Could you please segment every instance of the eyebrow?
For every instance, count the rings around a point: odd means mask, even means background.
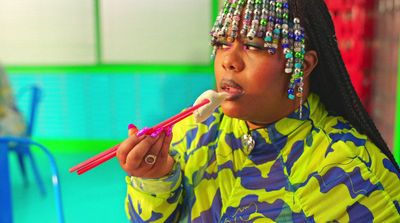
[[[219,42],[232,44],[232,43],[228,41],[226,37],[220,37],[215,41]]]

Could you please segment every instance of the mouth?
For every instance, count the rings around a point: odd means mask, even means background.
[[[229,94],[229,96],[224,100],[228,100],[231,101],[239,99],[240,97],[244,95],[245,92],[241,86],[232,80],[223,79],[220,83],[220,90]]]

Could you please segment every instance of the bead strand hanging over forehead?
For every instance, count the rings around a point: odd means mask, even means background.
[[[266,51],[272,55],[277,52],[280,43],[286,60],[285,69],[285,73],[291,75],[288,91],[288,98],[294,100],[297,96],[302,103],[303,91],[303,77],[304,73],[303,69],[305,49],[304,38],[305,38],[304,31],[300,24],[300,20],[296,17],[291,21],[289,19],[289,0],[225,0],[223,8],[219,14],[213,27],[210,33],[212,37],[211,43],[214,48],[212,57],[215,55],[217,48],[216,44],[219,38],[225,38],[229,42],[233,42],[240,34],[240,38],[247,38],[251,40],[256,37],[263,39]]]

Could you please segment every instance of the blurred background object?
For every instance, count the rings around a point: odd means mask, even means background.
[[[378,128],[389,146],[395,154],[396,160],[400,162],[400,131],[397,130],[400,128],[400,112],[395,106],[400,106],[398,102],[400,97],[398,93],[400,86],[397,84],[400,76],[399,55],[400,29],[400,0],[325,0],[331,13],[335,26],[339,47],[354,86],[364,105],[374,120]]]
[[[373,94],[371,100],[372,107],[375,108],[371,112],[378,127],[391,148],[395,151],[395,157],[398,163],[400,160],[400,85],[400,59],[399,55],[400,51],[400,0],[380,0],[376,2],[374,11],[375,19],[375,37],[373,43],[373,56],[374,60],[372,72],[373,76]]]
[[[373,64],[372,55],[372,43],[374,36],[374,27],[375,23],[374,16],[374,0],[325,0],[331,13],[332,18],[335,25],[335,29],[339,47],[347,69],[351,77],[351,79],[356,91],[368,112],[371,110],[370,104],[371,94],[371,69]]]
[[[211,51],[208,34],[222,0],[169,0],[147,1],[117,0],[0,0],[0,61],[5,64],[12,86],[16,91],[32,83],[39,83],[44,93],[37,118],[34,139],[48,148],[54,155],[59,166],[66,222],[127,222],[124,211],[125,183],[124,174],[115,159],[79,177],[68,173],[68,169],[87,158],[120,142],[127,134],[127,125],[132,122],[139,127],[152,126],[191,105],[201,92],[214,87],[212,63],[209,58]],[[399,66],[400,0],[326,0],[335,23],[338,42],[353,83],[364,104],[374,119],[390,147],[394,148],[398,159],[400,134],[400,119],[398,86]],[[43,198],[38,192],[35,183],[26,189],[18,172],[18,161],[10,157],[14,222],[23,223],[40,219],[43,223],[54,222],[55,213],[52,193]],[[44,154],[34,153],[44,179],[50,179],[49,165]],[[17,102],[23,113],[27,114],[28,98]],[[45,181],[45,187],[50,192],[51,182]]]

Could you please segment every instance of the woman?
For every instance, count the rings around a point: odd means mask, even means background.
[[[173,134],[163,133],[156,137],[132,135],[120,145],[117,155],[122,167],[127,173],[128,192],[126,204],[131,222],[369,222],[389,222],[400,221],[400,200],[399,168],[384,141],[360,102],[352,86],[338,49],[333,26],[328,10],[323,0],[239,0],[226,2],[211,32],[215,55],[215,75],[218,91],[225,91],[230,95],[208,120],[198,124],[189,118],[174,126]]]

